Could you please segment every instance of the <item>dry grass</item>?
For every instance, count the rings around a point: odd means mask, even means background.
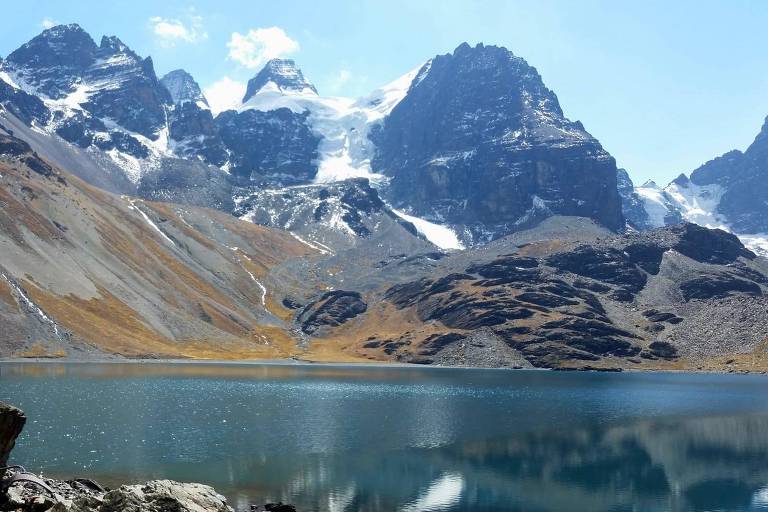
[[[40,342],[36,342],[32,346],[25,350],[17,351],[14,355],[14,357],[25,358],[49,358],[53,359],[58,358],[63,358],[67,356],[67,352],[61,348],[53,350]]]
[[[16,306],[18,309],[18,305],[12,294],[11,289],[8,283],[4,279],[0,279],[0,300],[6,303],[11,306]]]

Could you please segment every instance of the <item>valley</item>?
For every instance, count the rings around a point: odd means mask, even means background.
[[[322,96],[292,59],[272,59],[250,80],[239,107],[214,113],[195,79],[182,69],[157,77],[151,58],[142,58],[116,37],[104,37],[98,45],[78,24],[50,27],[0,62],[0,320],[0,356],[7,358],[133,359],[288,359],[509,368],[766,371],[768,265],[761,233],[768,231],[759,189],[767,171],[762,132],[746,152],[730,153],[661,188],[651,182],[638,188],[580,122],[569,120],[535,68],[503,47],[464,44],[360,99]]]

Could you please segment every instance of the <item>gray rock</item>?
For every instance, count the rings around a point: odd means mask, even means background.
[[[26,417],[23,412],[19,409],[4,403],[0,401],[0,466],[7,465],[10,453],[14,446],[16,439],[21,432],[26,422]]]

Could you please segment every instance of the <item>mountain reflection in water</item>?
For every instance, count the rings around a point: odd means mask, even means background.
[[[277,501],[296,504],[300,512],[619,511],[743,511],[768,509],[768,379],[761,376],[670,374],[597,374],[532,371],[515,372],[450,369],[292,365],[183,364],[4,364],[0,364],[0,399],[19,405],[31,418],[13,454],[14,461],[51,476],[93,478],[109,486],[158,478],[207,483],[228,497],[236,510],[248,510],[250,504]]]
[[[302,504],[307,510],[342,511],[401,511],[405,512],[454,511],[604,511],[608,512],[640,510],[719,511],[768,510],[768,415],[655,420],[612,426],[528,433],[495,440],[470,442],[432,449],[420,449],[391,452],[372,460],[362,453],[339,460],[333,457],[319,457],[310,464],[297,468],[270,463],[269,468],[255,465],[235,469],[253,474],[272,473],[272,479],[285,481],[283,488],[274,497]],[[250,493],[241,491],[235,500],[246,504]]]

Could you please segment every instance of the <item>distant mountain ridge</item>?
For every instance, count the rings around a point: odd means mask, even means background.
[[[292,59],[273,59],[249,81],[242,103],[235,109],[214,116],[197,82],[184,70],[174,70],[158,80],[151,58],[141,58],[115,37],[104,37],[99,45],[77,24],[50,28],[8,56],[0,70],[0,100],[27,119],[85,150],[85,157],[99,165],[122,170],[132,187],[110,177],[117,189],[158,198],[152,186],[162,183],[163,200],[193,201],[204,205],[207,198],[229,194],[231,201],[217,200],[207,206],[220,207],[260,190],[368,178],[386,201],[404,213],[453,231],[466,245],[487,242],[556,214],[586,215],[615,230],[624,226],[615,180],[615,162],[579,123],[566,120],[554,94],[545,87],[536,70],[504,48],[463,44],[453,53],[432,58],[421,67],[360,100],[322,97]],[[214,183],[216,194],[205,194],[206,181]],[[187,166],[190,178],[176,180]],[[437,125],[446,137],[433,138]],[[197,191],[193,196],[185,191],[191,186]]]
[[[663,189],[651,182],[632,189],[625,187],[622,194],[626,218],[633,226],[644,229],[679,223],[683,221],[694,222],[704,226],[722,228],[738,234],[747,246],[761,254],[768,255],[768,157],[768,118],[753,143],[743,152],[734,150],[707,162],[691,172],[689,177],[683,173]]]

